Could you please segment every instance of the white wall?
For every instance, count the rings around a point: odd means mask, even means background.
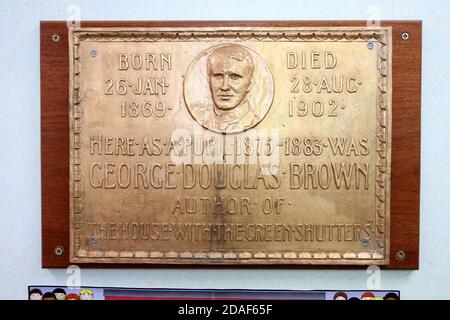
[[[91,1],[37,1],[0,0],[0,148],[3,152],[0,157],[0,288],[0,298],[27,299],[26,288],[27,284],[47,284],[64,285],[67,271],[41,269],[40,174],[40,134],[39,21],[52,19],[63,20],[69,16],[66,10],[72,3],[80,6],[82,20],[123,20],[256,19],[312,19],[335,20],[344,19],[359,20],[371,19],[378,8],[382,19],[423,19],[423,47],[421,205],[420,271],[381,271],[381,289],[400,289],[404,298],[450,298],[450,205],[448,192],[450,188],[450,91],[449,83],[450,67],[449,22],[450,2],[445,0],[411,1],[296,1],[292,0],[260,1],[227,0],[215,1],[117,1],[113,0]],[[82,285],[95,286],[166,287],[218,288],[366,289],[367,271],[256,270],[199,270],[179,269],[127,270],[82,270]]]

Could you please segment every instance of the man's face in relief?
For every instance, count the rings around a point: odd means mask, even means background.
[[[230,45],[215,50],[210,56],[208,60],[208,73],[210,89],[215,106],[219,109],[225,111],[232,110],[243,103],[250,87],[254,66],[250,53],[242,47],[237,45]]]

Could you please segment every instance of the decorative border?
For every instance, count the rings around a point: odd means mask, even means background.
[[[196,28],[195,30],[180,28],[176,30],[165,28],[154,29],[150,28],[125,28],[121,29],[109,28],[85,28],[69,30],[70,89],[70,230],[71,262],[134,263],[179,263],[194,262],[227,264],[232,263],[260,263],[262,258],[267,264],[326,264],[375,264],[389,264],[390,189],[391,137],[392,48],[391,44],[392,32],[391,27],[371,28],[338,27],[336,28],[299,28],[294,30],[285,28],[258,29],[248,28]],[[375,217],[375,240],[378,248],[374,251],[360,252],[297,252],[293,251],[279,252],[245,252],[199,251],[195,252],[181,251],[116,251],[84,250],[80,248],[81,236],[81,228],[84,221],[84,194],[81,167],[80,149],[83,112],[80,96],[80,41],[98,41],[102,42],[119,41],[149,42],[166,41],[174,42],[199,41],[228,41],[285,41],[292,42],[315,41],[358,41],[378,43],[378,60],[377,64],[378,74],[377,126],[376,130],[377,142],[375,201],[376,212]]]

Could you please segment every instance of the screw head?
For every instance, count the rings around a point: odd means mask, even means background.
[[[374,44],[371,42],[370,41],[367,45],[368,49],[371,50],[374,48]]]
[[[91,240],[91,244],[93,245],[97,245],[99,240],[98,239],[97,237],[92,237]]]
[[[51,37],[52,41],[55,42],[59,42],[61,40],[61,36],[58,34],[53,34]]]
[[[403,261],[404,260],[406,255],[404,251],[402,250],[398,250],[400,251],[397,251],[396,255],[396,259],[399,261]]]
[[[90,53],[91,57],[96,57],[97,55],[97,51],[94,49],[95,50],[91,50]]]
[[[61,246],[57,246],[54,250],[55,255],[60,256],[62,256],[64,253],[64,248]]]
[[[408,34],[410,33],[404,32],[401,36],[402,40],[406,41],[409,40],[410,35]]]

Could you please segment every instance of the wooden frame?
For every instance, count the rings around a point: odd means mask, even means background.
[[[390,264],[382,268],[391,269],[419,269],[420,153],[421,60],[421,38],[422,26],[420,21],[382,21],[381,26],[392,26],[393,38],[393,97],[391,204],[391,235]],[[41,160],[42,188],[42,268],[60,268],[69,266],[69,93],[69,70],[68,31],[66,22],[41,22],[40,42],[41,46]],[[81,22],[82,27],[164,27],[197,26],[275,26],[285,27],[292,26],[365,26],[367,21],[147,21],[109,22]],[[82,264],[81,267],[124,268],[157,268],[163,265],[98,265]],[[290,266],[277,266],[277,268],[356,269],[362,266]],[[188,268],[231,268],[224,266],[199,266],[189,265]],[[250,266],[261,268],[266,266]],[[181,267],[172,265],[167,267]]]

